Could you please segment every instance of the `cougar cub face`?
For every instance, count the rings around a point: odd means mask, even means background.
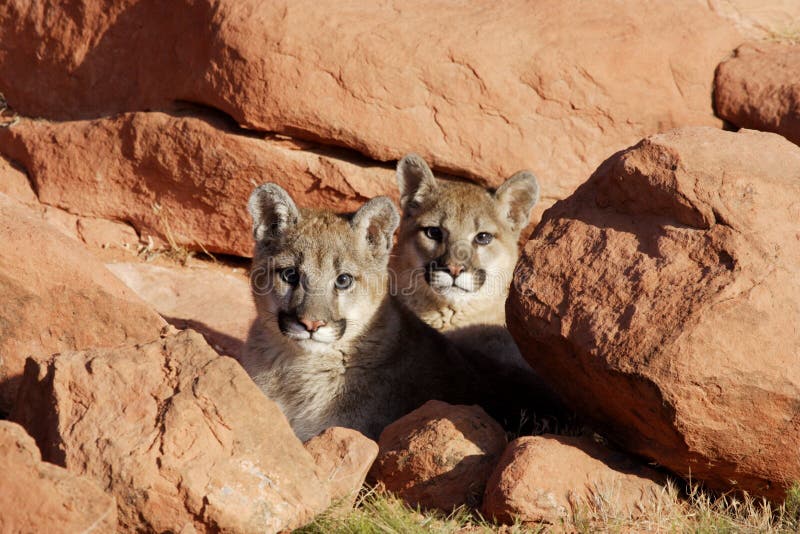
[[[257,188],[250,197],[248,208],[254,221],[255,250],[251,278],[251,285],[260,321],[278,335],[306,350],[323,350],[352,339],[360,334],[387,293],[387,264],[393,233],[399,221],[397,210],[387,197],[376,197],[368,202],[352,216],[335,214],[330,212],[298,209],[288,193],[275,184],[266,184]]]
[[[400,277],[403,283],[412,287],[399,287],[401,292],[430,291],[446,301],[459,301],[486,296],[500,296],[504,298],[510,284],[518,254],[517,243],[520,232],[527,223],[533,206],[538,199],[539,190],[536,178],[528,172],[518,172],[494,192],[474,184],[437,180],[423,159],[412,153],[399,162],[397,172],[403,215],[398,245],[398,263],[405,276]]]

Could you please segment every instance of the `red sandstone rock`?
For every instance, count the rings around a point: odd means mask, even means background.
[[[229,356],[238,357],[255,316],[255,311],[246,274],[237,275],[213,266],[162,266],[139,263],[111,263],[106,266],[141,298],[147,302],[171,324],[180,329],[191,328],[199,331],[218,352]]]
[[[352,504],[364,482],[366,476],[378,453],[378,444],[354,430],[340,427],[331,427],[306,442],[304,446],[314,459],[317,467],[318,476],[329,485],[332,501],[348,507]]]
[[[501,426],[477,406],[450,405],[444,402],[432,400],[388,426],[382,433],[379,440],[380,451],[369,476],[414,506],[439,508],[448,512],[461,505],[477,506],[480,502],[486,482],[506,444],[505,433]]]
[[[63,209],[35,202],[24,204],[43,221],[55,229],[72,239],[84,243],[91,253],[103,259],[99,249],[109,249],[126,250],[131,253],[127,256],[131,259],[139,246],[139,238],[134,229],[130,225],[116,221],[91,217],[83,217],[75,215]]]
[[[77,220],[76,225],[78,236],[90,249],[105,248],[111,247],[125,249],[135,252],[139,243],[139,238],[136,232],[130,225],[111,220],[96,218],[81,217]]]
[[[107,119],[61,123],[24,120],[12,128],[0,130],[0,151],[20,162],[27,170],[36,186],[40,201],[86,216],[128,221],[146,238],[148,234],[190,249],[250,256],[252,248],[252,224],[246,209],[247,200],[255,186],[268,181],[279,183],[302,205],[333,208],[340,211],[356,208],[365,199],[381,194],[397,195],[393,170],[339,159],[335,150],[318,150],[314,145],[299,145],[285,140],[243,135],[218,118],[180,116],[161,113],[134,113]]]
[[[26,173],[21,170],[4,158],[0,157],[0,193],[5,194],[11,199],[32,210],[31,215],[35,212],[43,220],[73,239],[79,239],[77,232],[77,225],[78,217],[63,210],[40,204],[36,195],[31,186]]]
[[[716,74],[714,95],[717,112],[719,116],[740,127],[779,133],[796,144],[800,144],[800,55],[800,45],[765,42],[757,42],[740,46],[733,57],[719,65]]]
[[[622,455],[605,448],[586,438],[545,435],[520,437],[509,444],[488,481],[483,503],[483,514],[507,524],[515,521],[559,524],[563,521],[569,522],[574,513],[588,510],[605,511],[613,517],[637,517],[652,511],[663,489],[656,481],[661,478],[655,471],[643,467]]]
[[[4,158],[0,157],[0,193],[4,194],[40,214],[41,218],[70,237],[82,241],[91,249],[111,247],[126,248],[135,252],[139,239],[133,228],[127,224],[116,221],[87,217],[80,217],[61,209],[39,203],[38,197],[33,190],[25,172],[21,171]]]
[[[85,477],[77,476],[60,467],[41,461],[41,455],[34,441],[19,425],[6,421],[0,421],[0,510],[0,533],[41,532],[112,532],[116,530],[117,522],[116,504],[113,497],[104,493],[99,486]]]
[[[196,332],[185,331],[145,345],[62,353],[45,364],[28,359],[19,401],[12,416],[34,435],[45,459],[92,478],[117,497],[120,526],[125,531],[181,531],[192,528],[199,532],[274,532],[303,525],[330,503],[326,485],[316,475],[314,462],[297,439],[277,406],[265,397],[234,359],[218,356]]]
[[[680,474],[722,490],[733,488],[780,499],[790,481],[800,480],[800,419],[796,416],[800,398],[800,224],[800,148],[774,134],[746,131],[734,133],[708,128],[686,128],[651,137],[609,159],[575,194],[551,208],[522,252],[508,305],[509,328],[529,362],[577,411],[593,418],[621,445]]]
[[[31,186],[26,173],[19,169],[4,158],[0,157],[0,192],[21,203],[29,206],[38,205],[38,200]]]
[[[800,4],[795,0],[711,0],[706,3],[712,11],[728,19],[748,35],[762,39],[766,38],[775,39],[782,36],[789,37],[800,28],[797,23],[800,19]]]
[[[91,2],[76,0],[55,4],[26,0],[10,0],[0,19],[0,90],[20,114],[55,119],[82,119],[141,109],[166,109],[177,100],[196,102],[224,111],[241,125],[351,148],[380,161],[396,160],[408,152],[417,151],[436,167],[494,183],[524,167],[539,173],[546,201],[566,197],[604,157],[650,133],[682,125],[718,125],[710,103],[714,68],[743,38],[736,22],[715,12],[707,3],[687,0],[679,3],[560,0],[441,4],[409,0],[386,3],[357,0],[326,5],[306,0],[276,1],[244,0],[150,3],[130,0]]]
[[[0,411],[8,411],[13,404],[26,356],[45,357],[60,351],[110,346],[156,339],[165,323],[157,314],[114,276],[79,243],[70,239],[40,219],[37,214],[0,193],[0,327]]]

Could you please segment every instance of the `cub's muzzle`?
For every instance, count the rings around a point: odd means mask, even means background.
[[[484,284],[486,280],[486,271],[482,269],[470,270],[465,265],[452,264],[444,266],[432,261],[425,270],[425,280],[433,289],[440,292],[444,292],[450,289],[455,289],[470,293],[478,291]]]
[[[299,317],[295,314],[281,311],[278,315],[278,325],[281,332],[288,338],[298,341],[310,340],[322,343],[331,343],[340,339],[343,335],[346,329],[346,320],[342,319],[338,320],[330,320],[326,321],[318,319],[303,317]]]

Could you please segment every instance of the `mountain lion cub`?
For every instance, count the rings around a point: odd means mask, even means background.
[[[273,183],[256,188],[247,205],[254,221],[255,244],[251,283],[258,315],[250,331],[241,363],[266,395],[278,403],[300,439],[304,441],[331,426],[350,426],[375,440],[385,426],[432,398],[453,402],[468,402],[476,387],[476,373],[446,339],[389,296],[387,262],[400,215],[388,197],[372,198],[353,215],[339,215],[326,211],[298,209],[286,191]]]
[[[415,154],[409,154],[398,163],[397,176],[403,213],[396,252],[392,260],[392,269],[397,277],[399,296],[406,305],[428,324],[443,332],[460,347],[478,350],[498,363],[508,372],[532,373],[505,327],[505,305],[518,256],[518,239],[539,196],[539,187],[535,177],[527,171],[517,172],[494,192],[474,184],[436,179],[425,161]]]

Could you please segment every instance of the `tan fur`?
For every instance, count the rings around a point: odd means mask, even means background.
[[[388,294],[387,262],[393,234],[398,222],[397,211],[387,198],[372,199],[352,216],[312,210],[298,210],[286,192],[272,183],[256,189],[249,204],[254,220],[255,249],[251,281],[258,317],[252,326],[241,363],[265,393],[279,404],[298,436],[304,440],[333,425],[354,428],[375,439],[384,426],[432,398],[455,402],[470,402],[476,389],[476,374],[451,344]],[[346,290],[338,290],[333,282],[343,273],[351,274],[355,283]],[[303,279],[294,285],[283,280],[289,267],[301,274]],[[307,332],[300,319],[327,323],[314,332]],[[321,342],[305,337],[320,335]]]
[[[444,333],[462,348],[480,351],[505,366],[530,371],[505,327],[505,305],[518,256],[518,241],[520,232],[527,222],[532,208],[538,198],[538,185],[532,174],[524,172],[516,173],[496,193],[475,184],[436,179],[422,158],[412,154],[399,162],[397,171],[403,209],[398,241],[391,262],[391,270],[397,278],[397,290],[400,299],[425,322]],[[462,267],[476,279],[486,278],[477,290],[474,284],[463,284],[472,290],[436,287],[433,278],[456,282],[445,268],[448,264]],[[431,227],[441,229],[441,240],[433,239],[425,233]],[[484,232],[493,235],[489,244],[477,243],[478,235]],[[431,264],[442,269],[431,269]]]

